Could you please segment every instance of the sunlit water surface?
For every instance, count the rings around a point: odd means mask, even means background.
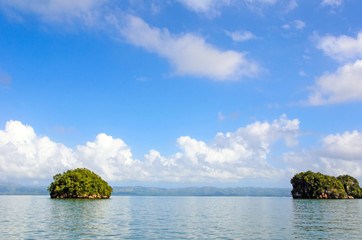
[[[109,199],[103,200],[77,200],[73,199],[63,200],[51,199],[47,196],[0,196],[0,239],[362,239],[362,200],[294,200],[290,198],[234,197],[139,197],[113,196]]]

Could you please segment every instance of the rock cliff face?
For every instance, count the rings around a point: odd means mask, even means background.
[[[88,199],[106,199],[111,197],[109,196],[97,194],[89,195],[71,195],[65,194],[61,195],[54,194],[50,196],[52,197],[50,198],[56,198],[60,199],[71,198]]]
[[[297,174],[291,179],[291,183],[293,187],[292,194],[293,198],[312,199],[345,199],[362,198],[362,191],[357,180],[351,176],[345,175],[337,177],[338,178],[318,173],[316,173],[309,171],[303,172]]]

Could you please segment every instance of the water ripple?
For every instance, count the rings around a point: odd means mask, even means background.
[[[362,234],[362,223],[360,219],[362,215],[362,200],[339,200],[335,201],[323,200],[294,200],[290,198],[234,197],[138,197],[114,196],[110,199],[103,200],[69,199],[65,200],[51,199],[47,196],[0,196],[0,237],[6,239],[155,239],[348,239],[359,239]]]

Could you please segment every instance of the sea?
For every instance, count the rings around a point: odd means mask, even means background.
[[[109,199],[96,200],[76,199],[52,199],[48,196],[9,196],[0,196],[0,239],[358,239],[362,239],[362,200],[298,200],[287,197],[188,197],[140,196],[113,196]]]

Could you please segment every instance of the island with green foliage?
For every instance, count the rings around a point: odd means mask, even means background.
[[[48,188],[51,198],[78,198],[97,199],[101,199],[110,198],[111,194],[113,190],[111,186],[99,176],[93,172],[85,168],[78,168],[76,169],[67,171],[62,174],[56,174],[53,178],[54,182],[52,182]]]
[[[326,175],[319,173],[315,173],[311,171],[303,172],[297,174],[291,179],[291,183],[293,187],[292,193],[292,197],[298,199],[349,199],[362,198],[362,190],[359,185],[357,179],[348,175],[344,175],[336,177]]]

